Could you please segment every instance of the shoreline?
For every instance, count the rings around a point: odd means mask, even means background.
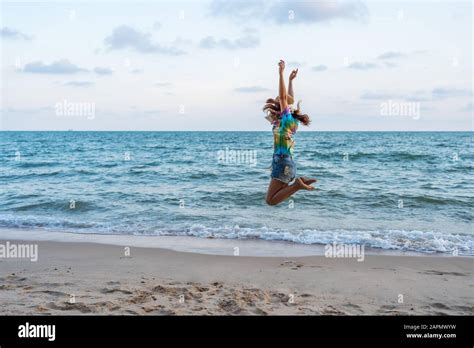
[[[269,257],[211,255],[157,248],[129,247],[127,256],[124,246],[78,242],[36,241],[40,255],[36,263],[27,259],[1,258],[0,289],[2,294],[0,302],[0,315],[204,315],[474,315],[474,297],[471,290],[474,286],[473,259],[469,257],[459,257],[366,255],[363,262],[345,258],[327,258],[323,256]],[[16,241],[24,244],[26,240]]]
[[[240,256],[269,257],[285,256],[290,257],[321,256],[325,254],[325,245],[319,244],[302,244],[276,240],[250,239],[243,239],[205,238],[190,236],[162,236],[107,234],[64,232],[51,231],[39,228],[0,228],[0,240],[17,240],[74,243],[89,243],[122,246],[166,249],[181,252],[185,252],[209,255],[235,256],[236,252]],[[363,252],[367,255],[434,257],[452,257],[452,253],[432,253],[416,251],[406,251],[366,247]],[[464,257],[474,257],[470,255],[460,255]],[[8,233],[8,238],[4,235]]]

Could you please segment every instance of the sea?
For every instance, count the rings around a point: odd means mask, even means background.
[[[0,133],[0,229],[13,229],[26,234],[30,231],[65,232],[76,234],[171,236],[220,239],[250,239],[311,245],[342,244],[362,244],[371,249],[446,255],[474,255],[473,209],[474,205],[474,153],[472,145],[473,132],[299,132],[296,137],[294,158],[298,176],[317,178],[314,191],[301,191],[277,206],[267,206],[265,197],[270,178],[273,143],[272,132],[26,132],[4,131]]]

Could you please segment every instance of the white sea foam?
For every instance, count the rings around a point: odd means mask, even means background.
[[[160,228],[141,230],[139,225],[123,226],[116,226],[72,221],[50,217],[40,217],[36,216],[22,217],[15,215],[0,215],[0,227],[8,228],[41,229],[52,231],[60,231],[84,234],[134,235],[165,236],[189,236],[203,238],[230,239],[257,239],[269,241],[279,241],[310,245],[325,245],[333,242],[351,244],[363,244],[367,247],[386,250],[409,251],[431,253],[440,253],[464,255],[474,255],[474,236],[469,234],[452,234],[430,231],[392,229],[393,230],[321,229],[308,229],[296,230],[278,229],[266,227],[252,227],[226,226],[212,227],[201,224],[194,224],[188,227]]]

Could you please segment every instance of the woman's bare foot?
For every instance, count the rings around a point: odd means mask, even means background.
[[[295,184],[296,185],[301,189],[310,190],[314,190],[314,187],[307,184],[303,181],[301,177],[300,177],[296,179]]]
[[[317,179],[308,178],[304,177],[300,177],[305,184],[307,185],[311,185],[313,183],[317,182]]]

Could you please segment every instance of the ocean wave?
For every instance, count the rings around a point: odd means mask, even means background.
[[[63,175],[66,173],[62,170],[54,170],[56,171],[51,171],[38,173],[34,172],[29,172],[25,174],[21,174],[5,175],[1,175],[0,178],[3,180],[12,180],[10,181],[19,180],[23,180],[33,178],[37,179],[38,178],[43,178]]]
[[[149,167],[141,166],[139,167],[134,167],[129,169],[127,174],[135,176],[141,176],[156,175],[160,173],[160,170],[155,167]]]
[[[465,200],[452,198],[443,197],[439,197],[427,195],[419,195],[417,196],[406,196],[407,202],[411,201],[425,205],[446,205],[455,206],[474,207],[473,202],[469,202]]]
[[[168,147],[169,146],[161,145],[146,145],[145,148],[150,149],[167,149]]]
[[[101,174],[98,172],[93,170],[83,169],[73,169],[71,172],[65,173],[68,176],[74,176],[78,174],[83,175],[96,175]]]
[[[400,151],[396,152],[366,152],[362,151],[352,152],[349,151],[345,152],[331,152],[309,151],[300,151],[299,157],[307,159],[308,157],[314,159],[330,159],[335,160],[339,159],[342,161],[345,156],[348,161],[354,160],[377,159],[382,162],[415,161],[429,161],[436,160],[437,156],[428,153],[424,154],[407,152]]]
[[[216,203],[223,206],[222,202],[232,202],[236,205],[240,207],[247,206],[251,207],[255,204],[263,204],[265,200],[265,192],[260,191],[256,192],[244,192],[233,189],[230,190],[217,192],[209,191],[205,192],[201,190],[199,193],[204,204]]]
[[[95,203],[79,200],[72,202],[69,200],[62,200],[60,201],[43,201],[27,203],[14,204],[10,205],[8,209],[11,211],[20,212],[36,211],[41,210],[41,211],[58,212],[66,212],[77,213],[89,211],[97,211],[99,208]]]
[[[211,172],[194,172],[187,176],[184,176],[185,179],[197,180],[202,179],[207,179],[218,178],[219,176],[218,174]],[[181,177],[180,179],[182,179]]]
[[[367,193],[370,189],[364,189],[364,191],[352,192],[345,193],[341,192],[340,193],[331,191],[322,192],[322,194],[330,194],[331,199],[338,197],[347,198],[353,204],[360,206],[375,208],[390,208],[397,207],[400,201],[403,201],[403,205],[406,207],[421,208],[429,208],[435,206],[446,206],[450,208],[459,207],[474,207],[474,202],[468,198],[443,197],[431,195],[412,195],[400,193],[401,194],[392,194],[384,193],[378,194],[375,192],[368,195]]]
[[[390,157],[390,160],[407,160],[411,161],[422,160],[435,160],[437,157],[434,155],[426,153],[422,154],[418,153],[404,152],[394,152],[390,153],[387,154],[383,153],[382,152],[382,157],[386,156]]]
[[[108,163],[99,163],[97,166],[101,168],[110,168],[117,167],[119,165],[118,162],[112,162]]]
[[[0,226],[7,228],[57,228],[62,230],[65,229],[96,229],[100,233],[105,230],[99,225],[95,223],[90,222],[76,221],[45,216],[25,216],[9,214],[2,214],[0,217]]]
[[[32,162],[24,161],[25,160],[16,162],[17,163],[16,166],[20,168],[32,168],[47,167],[51,167],[56,166],[61,164],[62,163],[58,161],[56,162],[47,161],[43,162]]]
[[[368,248],[407,252],[456,254],[464,256],[474,256],[474,236],[467,234],[449,234],[431,231],[407,230],[356,230],[338,229],[328,230],[308,229],[293,231],[263,227],[247,227],[243,228],[236,226],[209,227],[199,223],[186,227],[146,229],[144,230],[132,225],[122,226],[113,226],[90,222],[84,222],[44,217],[33,217],[23,218],[11,216],[0,216],[0,227],[15,228],[43,228],[48,230],[84,234],[93,234],[167,236],[189,236],[201,238],[240,239],[257,239],[269,241],[276,241],[310,245],[324,245],[336,243],[341,244],[358,244]]]
[[[432,253],[436,252],[447,253],[457,252],[464,255],[473,255],[474,239],[472,235],[450,234],[430,231],[380,230],[371,231],[355,230],[316,230],[288,231],[270,229],[265,227],[259,228],[240,228],[239,226],[229,227],[210,228],[203,225],[193,225],[182,235],[209,238],[244,239],[257,239],[292,242],[302,244],[330,244],[334,242],[349,244],[362,244],[368,247],[390,250],[424,252]]]

